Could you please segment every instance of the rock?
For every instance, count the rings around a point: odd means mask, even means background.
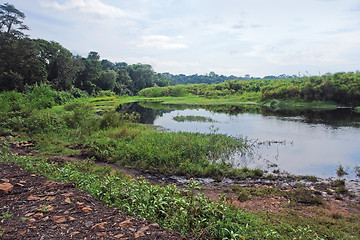
[[[81,233],[77,231],[74,232],[69,233],[71,234],[69,235],[74,236]]]
[[[36,221],[34,218],[32,218],[28,220],[28,222],[33,223]]]
[[[92,229],[90,230],[95,229],[100,230],[104,230],[105,229],[104,225],[108,223],[107,222],[104,222],[96,224],[90,228]]]
[[[40,197],[35,196],[31,195],[26,199],[29,201],[36,201],[40,199]]]
[[[69,216],[68,219],[70,221],[74,221],[77,220],[73,217]]]
[[[127,228],[133,225],[133,224],[130,220],[126,220],[122,222],[119,224],[122,228]]]
[[[160,228],[160,227],[157,223],[153,223],[148,226],[151,227]]]
[[[150,229],[149,228],[148,226],[147,226],[143,226],[145,227],[141,227],[139,231],[145,232]]]
[[[11,182],[7,179],[1,179],[1,181],[3,181],[4,183],[8,183]]]
[[[83,209],[82,207],[82,211],[86,213],[93,211],[94,210],[89,207],[84,207]]]
[[[37,214],[33,215],[33,217],[38,218],[42,218],[44,216],[43,213],[35,213]]]
[[[61,194],[63,196],[68,197],[74,194],[73,192],[69,192]]]
[[[8,194],[11,190],[12,192],[13,186],[13,185],[9,183],[4,183],[0,184],[0,193],[3,193]]]
[[[97,232],[95,233],[98,237],[102,237],[106,236],[106,233],[105,232]]]
[[[61,216],[54,216],[50,219],[54,222],[57,223],[62,223],[66,222],[66,218]]]
[[[134,237],[137,239],[138,238],[143,237],[146,235],[142,232],[141,231],[134,233]]]
[[[31,212],[26,214],[25,213],[25,217],[29,217],[35,214]]]
[[[118,234],[113,237],[118,238],[119,238],[119,239],[123,237],[125,235],[123,234]]]
[[[93,222],[91,221],[87,221],[86,223],[85,221],[85,226],[88,227],[92,226],[93,224]]]
[[[53,201],[57,198],[54,196],[50,197],[47,197],[46,200],[49,201]]]

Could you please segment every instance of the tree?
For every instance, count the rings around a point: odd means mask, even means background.
[[[100,59],[100,55],[96,52],[94,51],[90,51],[88,55],[88,59],[94,61],[98,61]]]
[[[144,64],[135,64],[128,66],[129,77],[130,76],[132,80],[133,89],[134,93],[136,93],[142,89],[145,88],[154,86],[154,76],[155,74],[151,66],[152,65]]]
[[[29,30],[29,27],[23,24],[23,20],[25,19],[25,14],[17,9],[16,9],[14,5],[7,3],[3,3],[5,4],[0,5],[0,29],[2,33],[4,28],[7,33],[12,33],[15,35],[23,35],[21,31],[18,30]],[[15,25],[19,25],[17,29],[16,30]]]
[[[71,52],[63,47],[58,43],[53,41],[49,42],[41,39],[36,39],[38,40],[34,40],[37,45],[38,51],[38,57],[46,67],[47,71],[47,79],[50,84],[57,90],[67,90],[71,88],[76,78],[76,74],[79,70],[79,69],[74,62],[73,56]]]
[[[117,74],[115,71],[111,70],[105,70],[107,71],[102,71],[99,77],[95,83],[95,84],[103,90],[109,90],[113,91],[115,86],[115,82],[117,78]]]

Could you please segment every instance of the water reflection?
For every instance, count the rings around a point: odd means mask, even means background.
[[[236,166],[259,167],[266,170],[278,169],[288,171],[294,174],[308,174],[323,177],[336,177],[336,170],[341,163],[349,173],[349,177],[355,177],[354,167],[360,166],[360,114],[353,112],[349,109],[341,109],[325,111],[296,110],[275,110],[254,105],[226,106],[184,106],[141,103],[143,104],[132,104],[118,107],[118,111],[122,112],[137,111],[141,116],[141,122],[158,125],[173,131],[181,131],[209,133],[217,129],[217,132],[235,136],[243,136],[248,138],[250,143],[254,143],[256,152],[251,157],[237,156],[230,160]],[[173,116],[190,116],[188,115],[209,117],[216,122],[177,122],[173,120]],[[274,144],[255,144],[255,143],[270,141]]]

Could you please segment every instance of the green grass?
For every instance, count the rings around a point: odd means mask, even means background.
[[[188,189],[180,189],[173,185],[164,186],[164,187],[151,185],[148,181],[141,179],[135,180],[129,179],[119,172],[115,172],[107,167],[100,167],[95,165],[90,161],[83,163],[70,162],[60,166],[54,163],[38,160],[34,158],[24,157],[7,154],[0,155],[0,162],[9,161],[14,162],[25,169],[39,174],[43,174],[54,180],[75,183],[78,188],[85,190],[98,199],[111,206],[114,206],[129,214],[141,217],[149,220],[158,222],[162,226],[179,232],[182,234],[191,234],[196,235],[203,231],[207,232],[215,239],[233,239],[242,236],[248,239],[261,239],[268,234],[269,229],[261,224],[260,220],[247,213],[229,206],[224,203],[211,201],[202,194],[195,194],[195,190],[201,187],[196,183],[190,180]]]
[[[97,166],[90,160],[81,163],[77,162],[71,162],[59,165],[50,161],[42,160],[32,157],[25,157],[8,154],[3,152],[0,156],[0,162],[14,162],[26,170],[49,177],[54,180],[74,183],[77,187],[86,191],[96,198],[110,206],[116,207],[121,211],[153,221],[157,222],[163,227],[177,231],[184,235],[188,234],[195,236],[206,231],[212,239],[358,239],[360,236],[358,216],[354,215],[345,216],[333,214],[329,216],[325,214],[310,217],[303,213],[289,209],[285,212],[279,213],[259,212],[247,213],[237,208],[232,207],[222,202],[211,201],[201,193],[201,187],[196,182],[190,181],[187,189],[179,189],[175,185],[155,186],[143,179],[129,179],[120,172],[114,171],[108,167]],[[271,194],[267,192],[258,191],[258,194]],[[195,194],[195,190],[200,192]]]

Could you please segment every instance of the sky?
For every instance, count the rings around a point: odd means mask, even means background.
[[[284,74],[291,75],[319,75],[338,72],[354,72],[360,70],[360,0],[208,0],[10,0],[2,2],[12,4],[26,15],[25,22],[31,29],[27,33],[32,38],[39,38],[51,41],[56,41],[76,55],[87,56],[90,51],[97,51],[101,58],[114,62],[141,63],[151,65],[157,73],[169,72],[173,74],[207,74],[213,71],[218,74],[241,76],[248,74],[255,77]]]

